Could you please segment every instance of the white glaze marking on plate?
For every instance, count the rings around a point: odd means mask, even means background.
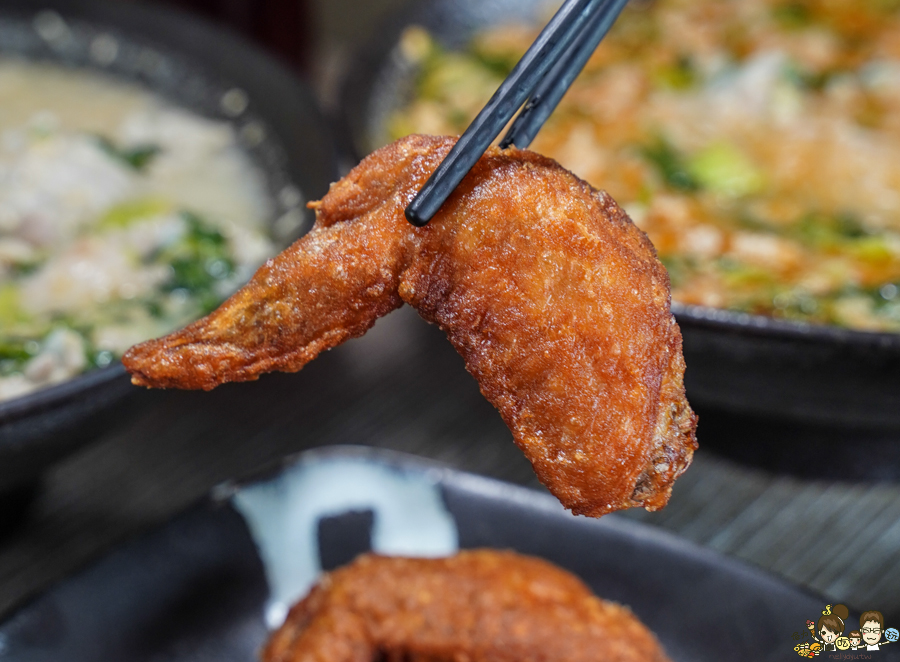
[[[321,573],[317,536],[319,519],[352,511],[371,510],[374,514],[372,537],[372,550],[381,554],[432,557],[450,555],[458,549],[458,536],[455,521],[444,505],[438,485],[425,476],[353,459],[334,459],[300,464],[287,469],[275,479],[241,488],[232,498],[233,505],[244,517],[260,553],[270,588],[270,596],[266,610],[266,621],[271,629],[282,623],[291,605],[306,594]]]

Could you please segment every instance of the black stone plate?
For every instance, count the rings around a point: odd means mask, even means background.
[[[862,332],[779,320],[696,306],[673,306],[684,336],[684,352],[687,363],[686,384],[691,404],[751,417],[778,417],[790,421],[869,429],[869,434],[852,433],[855,442],[873,442],[859,452],[875,455],[886,440],[900,441],[900,334]],[[360,158],[389,140],[385,130],[386,119],[412,96],[416,70],[399,49],[398,40],[407,26],[422,25],[449,49],[462,47],[474,34],[490,26],[512,22],[536,22],[546,18],[547,0],[421,0],[410,2],[373,33],[373,38],[350,63],[339,109],[343,126],[341,135]]]
[[[278,195],[289,186],[297,187],[303,199],[297,207],[311,224],[302,202],[320,197],[337,175],[336,156],[330,132],[309,89],[284,67],[235,34],[175,10],[133,2],[111,2],[104,0],[6,0],[0,7],[0,54],[53,62],[70,68],[100,71],[154,91],[174,103],[208,117],[231,121],[241,135],[253,137],[245,146],[256,163],[264,172],[279,214],[298,204]],[[26,485],[50,464],[79,446],[141,404],[138,396],[126,405],[127,396],[138,394],[119,363],[55,386],[0,404],[0,494]],[[246,110],[233,118],[222,105],[223,94],[235,88],[243,90],[248,101]],[[108,43],[111,36],[117,48],[114,59],[97,57],[98,38]],[[279,237],[285,246],[294,236]]]
[[[679,662],[795,660],[793,633],[802,633],[807,619],[816,620],[827,602],[766,573],[647,526],[614,515],[595,520],[571,516],[549,495],[386,451],[345,447],[306,452],[277,474],[247,487],[223,486],[211,498],[156,530],[123,546],[19,610],[0,627],[0,661],[186,661],[251,662],[268,633],[264,616],[270,595],[266,575],[287,557],[301,557],[307,544],[326,570],[347,561],[373,543],[411,546],[386,530],[401,520],[419,532],[416,544],[432,544],[448,526],[456,530],[460,547],[495,547],[541,556],[578,574],[600,595],[627,605],[655,632],[671,657]],[[263,498],[263,511],[271,515],[284,539],[294,539],[277,554],[259,553],[233,495],[247,494],[247,488]],[[319,518],[310,529],[312,540],[281,516],[324,492],[333,493],[313,507]],[[356,489],[368,495],[342,505],[333,498]],[[419,491],[419,498],[411,499],[397,484],[409,484]],[[424,491],[431,490],[441,512],[431,511]],[[883,660],[900,659],[889,647],[876,655]]]

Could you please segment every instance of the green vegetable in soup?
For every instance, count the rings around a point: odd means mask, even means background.
[[[813,21],[813,14],[807,2],[791,1],[773,7],[772,12],[772,16],[780,27],[787,29],[801,29],[810,25]]]
[[[97,143],[105,153],[135,170],[140,171],[148,167],[153,158],[160,153],[161,149],[159,146],[150,144],[127,147],[117,146],[113,141],[106,137],[102,136],[96,136]]]
[[[702,186],[691,173],[687,162],[681,153],[663,137],[659,137],[656,142],[641,149],[640,153],[655,167],[665,183],[674,189],[681,191],[696,191]]]
[[[686,166],[688,173],[700,186],[729,197],[741,197],[761,191],[765,184],[765,178],[744,153],[729,143],[719,142],[711,145],[689,159]]]
[[[173,276],[166,286],[166,291],[185,290],[197,299],[203,312],[208,313],[217,306],[223,298],[217,289],[217,285],[234,274],[235,264],[231,254],[231,247],[223,234],[208,224],[198,215],[185,211],[182,215],[187,225],[187,231],[180,241],[168,247],[157,257],[157,261],[171,265]]]
[[[99,228],[119,228],[126,227],[137,221],[173,212],[173,207],[171,203],[161,198],[140,198],[123,202],[108,209],[97,224]]]
[[[0,342],[0,362],[23,362],[29,359],[33,354],[27,350],[26,341],[6,340]]]
[[[698,73],[694,64],[691,58],[687,56],[682,56],[677,59],[675,63],[661,68],[655,72],[654,81],[662,87],[680,91],[689,89],[698,83],[699,79]]]
[[[21,306],[20,295],[18,287],[12,283],[0,284],[0,329],[6,328],[7,329],[17,324],[27,320],[28,316],[23,310]],[[0,341],[2,341],[2,335],[0,335]]]

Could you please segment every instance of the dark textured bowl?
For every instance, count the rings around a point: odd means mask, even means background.
[[[466,548],[509,549],[546,559],[578,575],[599,595],[627,606],[653,631],[674,662],[796,660],[794,650],[809,618],[818,618],[827,601],[772,575],[649,526],[613,514],[596,519],[571,516],[552,496],[391,452],[342,447],[304,453],[275,476],[242,486],[224,486],[210,499],[142,537],[124,544],[102,559],[55,586],[0,623],[0,661],[167,660],[171,662],[253,662],[267,637],[267,630],[288,605],[302,597],[319,568],[332,569],[371,549],[382,554],[434,556]],[[877,659],[898,660],[900,653],[889,645]]]
[[[686,378],[689,400],[700,407],[759,417],[775,417],[798,422],[900,430],[900,334],[873,333],[796,323],[708,308],[675,305],[675,312],[683,333],[687,368]],[[547,0],[420,0],[393,15],[351,63],[342,92],[341,114],[342,128],[360,158],[387,141],[385,118],[411,98],[416,71],[397,48],[400,35],[410,25],[422,25],[448,48],[461,47],[479,30],[506,22],[537,21],[546,16]]]
[[[25,0],[8,0],[0,6],[0,54],[14,54],[32,60],[52,61],[68,67],[99,70],[129,82],[136,82],[176,104],[208,117],[230,120],[245,140],[245,147],[258,167],[264,172],[279,215],[293,209],[304,215],[306,227],[310,223],[303,202],[321,196],[337,175],[335,150],[326,124],[310,91],[288,70],[234,34],[180,12],[133,2],[112,2],[101,0],[53,0],[41,3]],[[62,383],[0,404],[0,493],[32,480],[49,464],[71,451],[128,410],[123,399],[140,392],[130,385],[122,365],[117,363]],[[234,87],[245,91],[249,104],[236,118],[222,108],[222,96]],[[99,36],[112,36],[118,47],[114,60],[98,62],[90,46]],[[287,233],[277,238],[283,245],[294,238]],[[299,190],[301,201],[295,193],[279,196],[280,192]]]

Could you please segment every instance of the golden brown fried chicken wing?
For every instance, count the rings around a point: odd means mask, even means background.
[[[350,565],[325,576],[309,595],[291,610],[284,625],[273,634],[262,655],[263,662],[369,662],[380,659],[408,662],[521,662],[527,660],[569,662],[664,662],[668,659],[651,632],[626,608],[598,599],[578,578],[543,560],[508,552],[477,550],[442,559],[416,559],[363,556]]]
[[[296,371],[324,350],[365,332],[378,318],[406,302],[445,331],[490,402],[496,406],[543,483],[574,513],[596,516],[633,505],[656,509],[666,504],[674,479],[688,467],[695,447],[695,418],[684,397],[681,334],[669,308],[669,280],[649,241],[607,194],[597,191],[549,159],[527,151],[489,149],[426,228],[415,228],[404,219],[404,209],[454,143],[452,139],[413,135],[373,153],[315,204],[317,219],[312,231],[279,256],[267,262],[247,285],[209,316],[171,335],[133,347],[123,359],[136,385],[210,389],[223,382],[251,380],[270,370]]]

